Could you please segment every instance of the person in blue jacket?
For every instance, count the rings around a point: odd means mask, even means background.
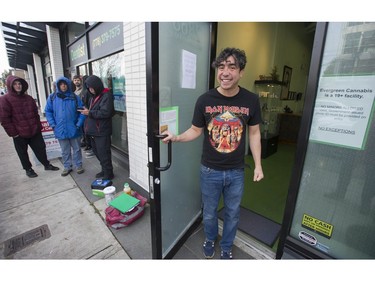
[[[80,147],[80,142],[82,134],[82,127],[87,116],[82,115],[78,110],[84,107],[82,100],[72,91],[72,83],[70,79],[61,76],[56,82],[57,87],[55,92],[48,97],[45,109],[45,115],[50,126],[54,131],[55,136],[58,140],[61,148],[64,168],[61,176],[66,176],[71,173],[74,165],[78,174],[82,174],[84,170],[82,166],[82,153]]]

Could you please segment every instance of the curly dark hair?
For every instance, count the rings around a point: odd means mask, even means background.
[[[217,68],[220,64],[228,58],[228,57],[233,56],[235,60],[236,65],[242,70],[245,68],[247,61],[245,51],[242,50],[237,48],[228,48],[230,47],[223,49],[221,52],[212,64],[212,68]]]

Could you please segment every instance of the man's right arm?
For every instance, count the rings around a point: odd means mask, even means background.
[[[172,133],[168,131],[165,131],[161,133],[167,135],[166,137],[162,139],[163,143],[168,143],[169,141],[176,142],[188,142],[193,140],[197,138],[202,134],[203,130],[203,128],[195,127],[197,126],[192,125],[191,127],[181,134],[179,135],[175,135]]]

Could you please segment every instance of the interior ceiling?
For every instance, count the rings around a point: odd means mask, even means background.
[[[10,67],[20,69],[27,70],[27,65],[33,65],[33,53],[39,54],[47,45],[46,24],[57,28],[62,23],[56,22],[1,22],[3,35],[9,63]]]

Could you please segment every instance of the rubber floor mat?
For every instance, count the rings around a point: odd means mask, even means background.
[[[281,225],[273,221],[250,210],[241,207],[240,214],[240,219],[238,227],[240,230],[251,236],[270,247],[271,248],[276,241],[280,232]],[[218,213],[219,218],[223,220],[224,216],[224,207]]]

